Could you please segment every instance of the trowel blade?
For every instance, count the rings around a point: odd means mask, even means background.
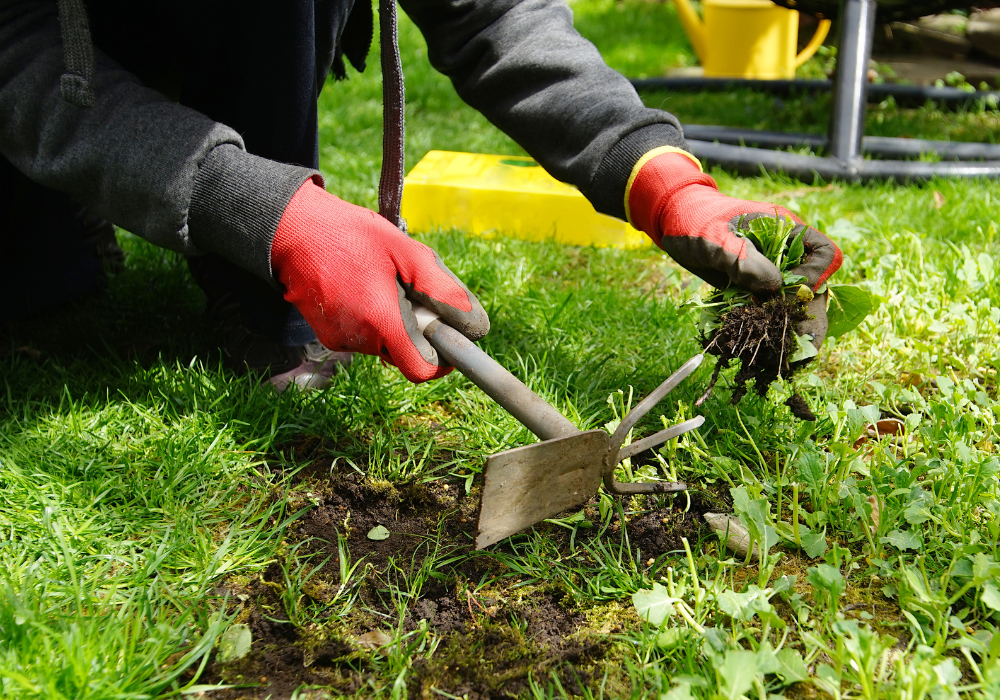
[[[491,456],[486,464],[475,548],[481,549],[561,512],[584,503],[597,493],[602,478],[603,460],[609,448],[609,435],[601,430],[593,430],[566,437],[550,440],[510,450]]]

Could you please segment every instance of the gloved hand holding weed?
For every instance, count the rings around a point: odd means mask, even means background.
[[[738,234],[746,229],[749,221],[761,217],[790,219],[807,232],[804,237],[805,255],[793,273],[803,276],[815,291],[841,266],[842,256],[837,245],[816,229],[809,228],[789,210],[773,204],[736,199],[720,193],[712,177],[702,172],[700,163],[690,154],[669,147],[653,151],[638,162],[633,171],[626,195],[628,217],[633,226],[646,233],[679,264],[719,289],[725,289],[732,284],[760,295],[775,294],[784,284],[783,273],[773,261],[773,256],[750,245],[747,238]]]
[[[630,179],[626,195],[628,220],[646,233],[678,263],[717,288],[703,306],[702,333],[707,352],[719,356],[713,387],[719,371],[735,359],[741,359],[733,402],[745,395],[747,381],[754,378],[757,394],[765,395],[770,385],[816,355],[828,331],[826,281],[842,264],[842,254],[836,244],[819,231],[807,226],[789,210],[772,204],[741,200],[722,195],[694,157],[675,148],[656,149],[638,162]],[[804,402],[795,395],[792,400],[799,418],[812,416]]]

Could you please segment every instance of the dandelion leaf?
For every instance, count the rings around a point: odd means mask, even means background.
[[[827,336],[840,337],[856,328],[874,308],[876,299],[867,289],[856,285],[829,285],[829,292],[830,300],[827,312],[828,327]]]

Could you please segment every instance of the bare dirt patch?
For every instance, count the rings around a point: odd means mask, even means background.
[[[373,482],[350,468],[333,467],[323,459],[298,474],[286,495],[291,511],[311,505],[286,538],[289,548],[299,543],[298,555],[314,567],[325,561],[304,586],[300,605],[311,613],[294,625],[286,608],[286,578],[279,562],[248,581],[230,581],[228,594],[243,604],[236,621],[249,625],[254,639],[250,655],[229,664],[212,663],[199,681],[240,686],[212,693],[213,698],[289,698],[302,685],[325,688],[336,695],[362,692],[373,683],[383,683],[390,652],[361,644],[364,635],[381,632],[398,636],[399,632],[438,644],[433,654],[416,655],[405,678],[411,697],[433,696],[432,688],[472,699],[520,697],[529,692],[530,678],[545,683],[554,672],[567,691],[576,693],[601,682],[608,669],[619,673],[621,665],[612,661],[614,644],[607,634],[591,628],[582,610],[564,590],[551,586],[523,588],[496,556],[473,553],[479,487],[466,494],[464,484],[443,482],[398,484]],[[579,529],[575,542],[601,536],[617,541],[627,535],[630,548],[644,559],[682,549],[681,537],[697,538],[703,527],[695,509],[687,513],[650,498],[645,509],[614,516],[606,531]],[[331,603],[341,585],[338,537],[364,573],[355,604],[346,612]],[[429,566],[431,571],[399,617],[399,589]],[[543,523],[539,528],[561,549],[569,551],[570,535],[567,529]],[[372,540],[367,534],[378,525],[390,532],[385,540]],[[596,501],[585,508],[588,517],[599,518]]]

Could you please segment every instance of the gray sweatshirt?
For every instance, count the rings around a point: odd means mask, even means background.
[[[293,193],[315,172],[248,154],[237,132],[152,90],[97,49],[92,80],[93,105],[85,107],[70,103],[61,96],[60,81],[66,68],[56,3],[51,0],[0,0],[0,153],[27,176],[45,186],[68,193],[92,211],[158,245],[187,255],[213,251],[271,281],[270,248],[279,220]],[[571,11],[563,0],[403,0],[400,4],[425,35],[432,64],[451,79],[460,96],[510,136],[555,177],[578,187],[600,212],[623,218],[625,184],[635,163],[645,152],[662,145],[684,146],[678,120],[665,112],[645,107],[627,80],[606,66],[595,47],[573,29]]]

